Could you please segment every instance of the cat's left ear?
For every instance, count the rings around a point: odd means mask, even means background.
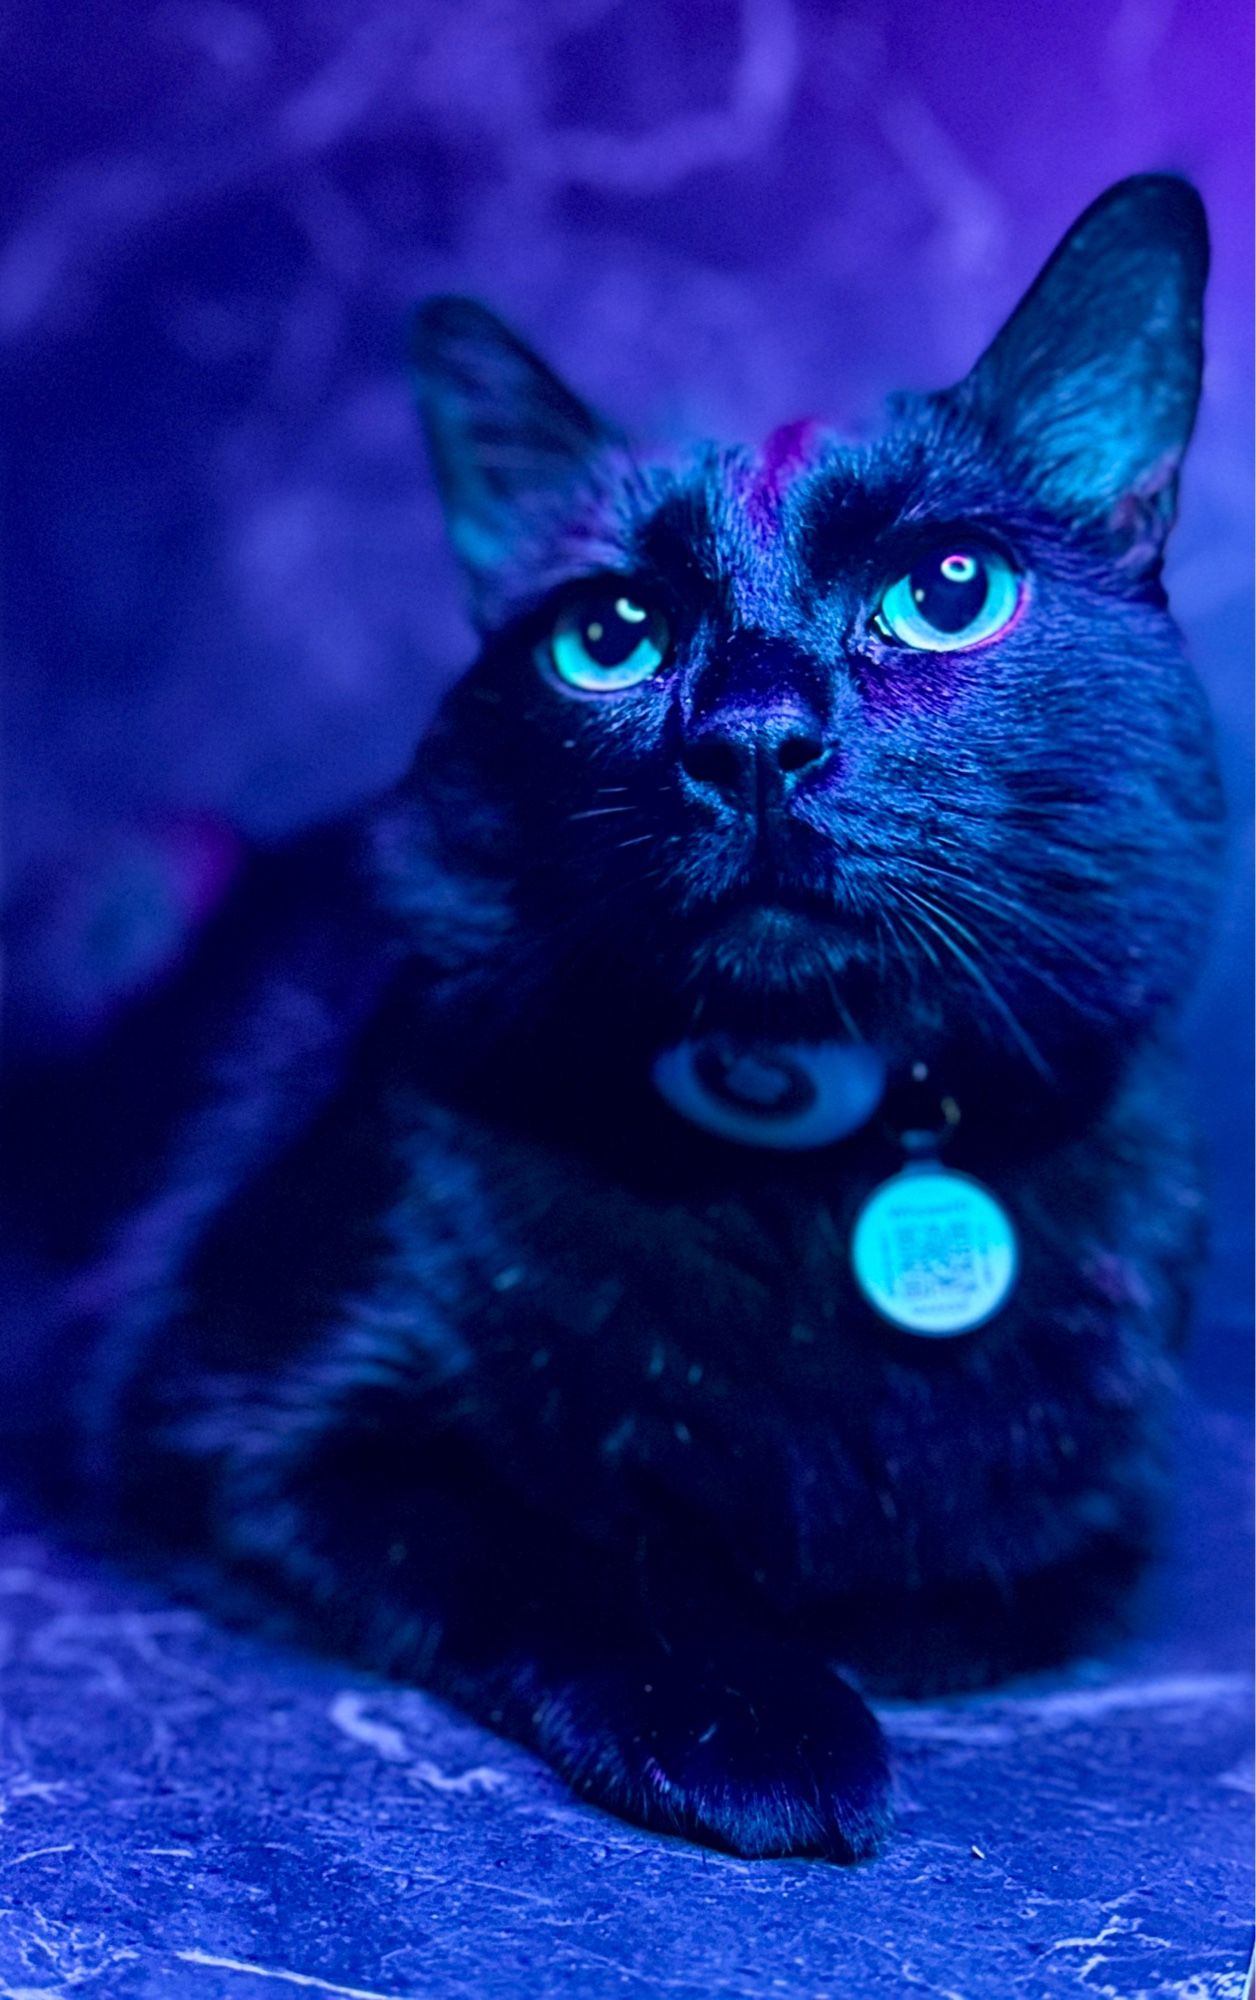
[[[452,545],[469,572],[477,595],[484,595],[492,575],[525,546],[535,526],[581,483],[597,453],[615,439],[613,434],[503,322],[473,299],[440,295],[425,302],[416,316],[414,346],[421,414]]]
[[[1078,220],[969,376],[950,396],[976,409],[985,427],[1012,444],[1019,468],[1054,509],[1105,522],[1118,558],[1133,568],[1154,567],[1175,514],[1178,470],[1194,424],[1202,371],[1202,300],[1208,265],[1208,237],[1203,204],[1193,187],[1174,175],[1134,175],[1110,188]]]

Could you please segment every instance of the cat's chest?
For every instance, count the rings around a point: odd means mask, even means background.
[[[561,1372],[609,1395],[632,1385],[643,1402],[667,1402],[679,1384],[710,1395],[717,1380],[761,1390],[804,1382],[814,1374],[816,1353],[869,1315],[858,1297],[849,1255],[852,1218],[877,1177],[871,1168],[840,1163],[802,1185],[767,1166],[735,1187],[701,1176],[682,1190],[662,1175],[656,1185],[610,1173],[597,1164],[495,1128],[438,1114],[416,1123],[406,1138],[406,1193],[392,1223],[395,1242],[408,1241],[410,1271],[424,1270],[419,1245],[428,1245],[427,1269],[473,1340],[483,1375]]]
[[[464,1422],[497,1467],[522,1492],[599,1532],[630,1532],[638,1518],[704,1520],[750,1575],[763,1574],[785,1599],[841,1588],[857,1574],[965,1566],[994,1538],[1024,1539],[1040,1520],[1065,1520],[1066,1496],[1087,1489],[1103,1453],[1124,1450],[1151,1375],[1140,1358],[1149,1317],[1107,1297],[1086,1262],[1115,1256],[1122,1231],[1094,1181],[1056,1199],[1040,1175],[1021,1173],[1003,1188],[1021,1230],[1022,1274],[1013,1295],[991,1322],[956,1340],[913,1340],[882,1321],[861,1296],[851,1263],[852,1225],[887,1168],[878,1155],[837,1148],[827,1171],[806,1176],[765,1168],[738,1188],[649,1189],[508,1132],[426,1107],[404,1135],[405,1190],[389,1221],[391,1244],[380,1275],[390,1313],[452,1330],[462,1362]]]
[[[387,1221],[382,1281],[404,1311],[407,1293],[420,1294],[461,1342],[468,1373],[511,1422],[539,1433],[571,1428],[584,1442],[602,1422],[615,1437],[648,1422],[677,1435],[702,1425],[736,1454],[739,1430],[760,1435],[772,1425],[857,1438],[908,1409],[922,1436],[940,1406],[984,1424],[1005,1386],[1021,1398],[1086,1393],[1122,1325],[1136,1332],[1163,1236],[1100,1131],[1067,1152],[995,1163],[986,1186],[964,1169],[938,1179],[967,1182],[1008,1225],[1014,1274],[990,1294],[988,1314],[966,1325],[912,1332],[872,1307],[857,1238],[868,1209],[904,1181],[903,1162],[872,1138],[833,1148],[804,1168],[757,1155],[744,1167],[633,1175],[520,1132],[425,1103],[414,1106],[399,1142],[403,1190]]]
[[[628,1179],[506,1131],[429,1110],[406,1137],[407,1190],[390,1223],[395,1247],[386,1281],[403,1311],[407,1288],[418,1288],[458,1339],[475,1419],[496,1454],[578,1484],[586,1500],[642,1473],[675,1489],[721,1495],[721,1506],[765,1504],[764,1482],[790,1483],[804,1461],[824,1460],[829,1478],[866,1485],[868,1454],[899,1452],[903,1432],[975,1375],[983,1404],[1011,1334],[1006,1325],[980,1336],[981,1352],[959,1353],[964,1342],[914,1341],[872,1311],[857,1281],[851,1247],[855,1220],[890,1168],[875,1150],[839,1149],[817,1171],[794,1172],[767,1159],[733,1175]]]

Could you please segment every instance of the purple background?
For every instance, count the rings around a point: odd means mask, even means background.
[[[1248,1295],[1251,399],[1250,7],[1239,0],[1065,0],[1053,5],[618,0],[303,0],[8,6],[6,51],[19,85],[5,111],[9,225],[0,249],[0,335],[9,389],[7,543],[10,879],[40,881],[54,856],[95,867],[143,815],[203,813],[269,835],[349,802],[398,774],[436,694],[471,647],[411,411],[404,352],[408,311],[427,290],[465,288],[503,310],[589,396],[643,432],[750,437],[803,413],[861,423],[893,387],[935,386],[963,372],[1072,218],[1106,183],[1135,168],[1178,167],[1201,185],[1215,232],[1206,399],[1169,572],[1173,597],[1219,713],[1236,829],[1231,891],[1193,1027],[1214,1151],[1219,1242],[1201,1366],[1229,1368]],[[215,872],[203,822],[166,821],[165,853],[191,904]]]

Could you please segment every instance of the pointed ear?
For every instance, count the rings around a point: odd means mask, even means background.
[[[528,347],[491,312],[470,299],[440,295],[425,302],[417,314],[414,347],[422,418],[452,545],[478,587],[500,566],[587,472],[591,459],[615,437]]]
[[[1105,520],[1120,557],[1133,567],[1155,566],[1174,516],[1178,470],[1193,426],[1200,388],[1202,299],[1208,264],[1208,237],[1202,201],[1191,185],[1176,176],[1147,174],[1121,181],[1099,198],[1074,225],[972,372],[950,395],[976,410],[986,427],[1014,444],[1019,467],[1054,509]]]

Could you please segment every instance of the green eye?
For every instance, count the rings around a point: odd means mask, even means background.
[[[911,571],[891,585],[882,598],[873,623],[881,636],[907,647],[932,651],[958,650],[991,639],[1011,625],[1022,600],[1021,580],[1008,562],[992,550],[959,544],[945,545],[923,557]]]
[[[614,582],[588,588],[567,601],[541,650],[565,685],[585,693],[614,693],[654,676],[665,659],[670,637],[666,621],[656,609],[642,603],[621,584]]]

